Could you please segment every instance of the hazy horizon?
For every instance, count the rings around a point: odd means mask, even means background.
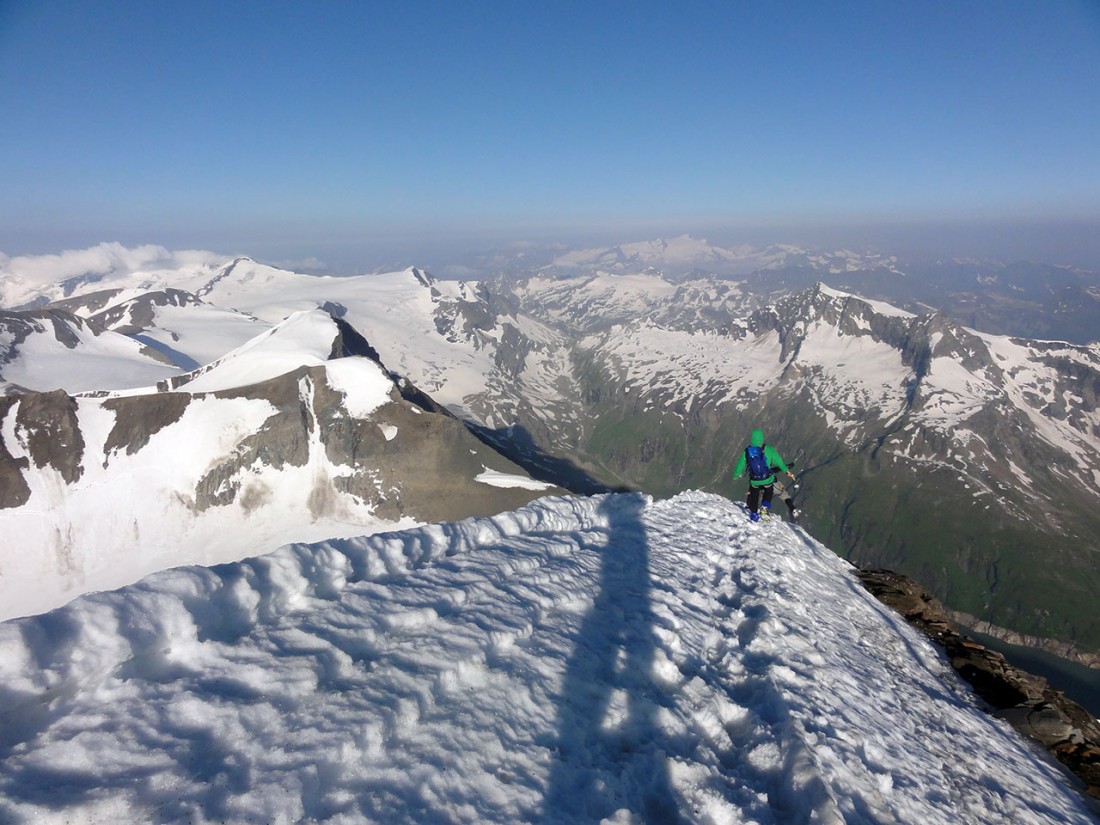
[[[619,237],[609,233],[575,234],[558,238],[510,239],[487,234],[476,237],[434,237],[422,242],[412,239],[384,239],[327,248],[328,255],[286,255],[278,248],[237,249],[210,244],[123,243],[114,239],[73,248],[14,250],[0,247],[0,277],[17,275],[23,280],[46,284],[90,273],[107,273],[116,269],[151,270],[202,262],[217,265],[240,255],[279,268],[315,274],[350,275],[394,271],[416,266],[442,278],[479,279],[519,265],[522,256],[531,270],[546,265],[565,251],[607,248],[690,236],[730,250],[749,248],[761,250],[774,245],[792,245],[814,253],[847,250],[857,253],[875,253],[896,257],[905,265],[952,259],[976,259],[1007,263],[1022,261],[1077,268],[1100,278],[1100,226],[1037,226],[1003,224],[978,227],[881,227],[867,228],[805,227],[791,231],[727,232],[713,227],[693,231]],[[1070,249],[1078,250],[1078,255],[1065,254]]]

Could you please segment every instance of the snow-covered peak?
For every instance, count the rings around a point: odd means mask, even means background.
[[[775,245],[767,248],[770,259],[762,262],[759,268],[764,271],[791,268],[804,268],[823,273],[838,274],[875,270],[898,275],[902,274],[898,271],[899,262],[897,257],[872,251],[859,252],[847,249],[840,249],[828,251],[812,251],[788,245]]]
[[[744,276],[757,272],[796,267],[811,268],[826,273],[840,273],[876,270],[896,271],[897,258],[873,252],[861,252],[844,249],[816,253],[790,244],[774,244],[762,247],[749,244],[726,247],[713,244],[706,240],[684,235],[669,240],[661,239],[604,247],[575,250],[559,254],[546,269],[550,273],[565,274],[603,270],[619,274],[626,274],[654,270],[677,279],[698,274],[711,274],[725,276]]]
[[[818,282],[816,289],[822,295],[843,301],[854,300],[864,303],[879,315],[906,318],[911,318],[915,317],[914,313],[896,307],[886,302],[873,300],[831,288],[822,282]]]
[[[263,332],[241,346],[188,376],[183,376],[173,382],[175,387],[191,393],[217,391],[261,382],[301,367],[318,365],[330,359],[340,331],[332,316],[323,309],[295,312],[274,327]]]
[[[745,274],[775,263],[787,254],[787,250],[781,247],[758,248],[747,244],[727,248],[715,245],[706,240],[684,235],[669,240],[659,239],[612,246],[575,250],[557,256],[548,268],[552,271],[587,271],[604,270],[617,273],[641,272],[652,269],[679,276],[696,270],[724,274]]]
[[[211,569],[182,567],[116,592],[88,596],[48,615],[0,624],[0,718],[4,719],[0,773],[0,818],[13,822],[228,821],[735,823],[927,823],[931,825],[1096,825],[1087,803],[1055,764],[983,711],[937,650],[860,587],[847,563],[803,533],[775,522],[751,526],[738,506],[718,497],[691,492],[661,503],[636,495],[542,500],[496,517],[284,548],[268,556]]]

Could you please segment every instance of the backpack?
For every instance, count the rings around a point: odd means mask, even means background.
[[[755,481],[763,481],[773,476],[769,463],[765,455],[764,446],[750,446],[745,449],[746,462],[750,480]]]

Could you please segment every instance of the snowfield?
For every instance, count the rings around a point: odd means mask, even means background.
[[[779,521],[750,524],[740,506],[715,495],[686,493],[664,502],[633,494],[543,499],[510,514],[286,548],[241,563],[164,571],[122,590],[85,596],[54,612],[0,624],[0,821],[17,823],[131,822],[626,823],[1052,823],[1097,822],[1061,769],[984,711],[935,649],[860,586],[848,564],[800,530]]]
[[[113,333],[97,334],[81,321],[68,321],[64,318],[44,319],[39,317],[24,323],[36,332],[17,344],[12,330],[5,329],[4,318],[0,315],[0,363],[3,367],[3,377],[0,381],[0,396],[28,391],[46,392],[62,388],[71,393],[110,389],[126,389],[151,385],[180,373],[179,367],[160,362],[147,352],[141,342]]]

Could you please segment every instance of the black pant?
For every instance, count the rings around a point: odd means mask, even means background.
[[[747,501],[750,512],[755,513],[759,511],[759,507],[762,495],[763,504],[770,508],[774,492],[774,484],[770,484],[763,486],[755,486],[751,485],[748,494]]]

